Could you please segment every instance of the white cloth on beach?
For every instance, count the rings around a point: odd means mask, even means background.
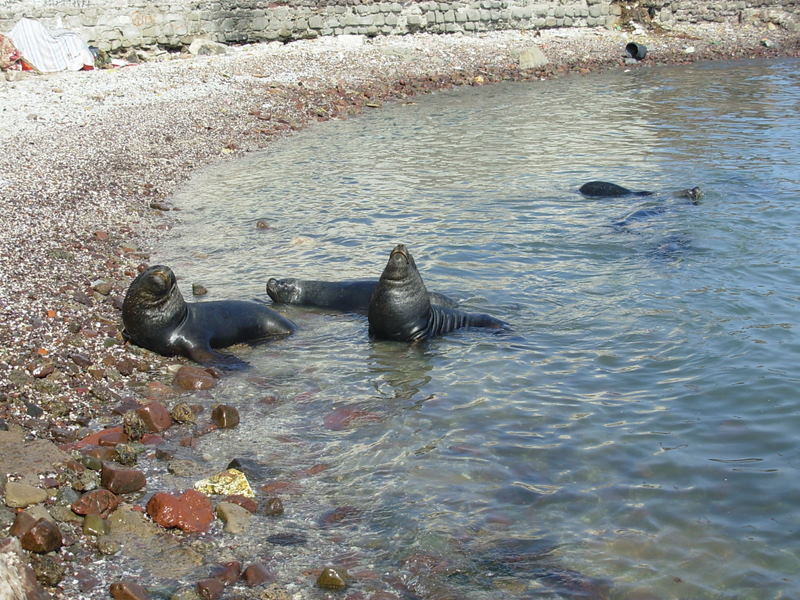
[[[81,69],[85,65],[94,65],[93,56],[87,45],[77,33],[60,29],[49,30],[39,22],[32,19],[23,18],[12,28],[8,35],[24,60],[30,64],[39,71],[45,73],[69,70],[75,71]]]

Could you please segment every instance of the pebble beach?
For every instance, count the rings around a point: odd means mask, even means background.
[[[777,28],[707,24],[660,32],[628,31],[601,28],[438,36],[426,34],[370,38],[354,36],[230,47],[221,55],[162,54],[149,61],[110,69],[42,75],[13,73],[0,79],[0,222],[4,234],[0,238],[0,430],[16,436],[22,456],[33,440],[46,440],[65,452],[75,451],[75,443],[105,426],[120,424],[123,410],[167,397],[176,386],[175,373],[186,359],[161,357],[124,342],[119,309],[130,281],[150,262],[151,249],[170,243],[170,231],[179,215],[170,201],[171,194],[198,169],[257,151],[319,121],[344,118],[445,87],[486,85],[501,81],[571,77],[605,69],[640,69],[655,65],[744,58],[800,56],[800,34]],[[93,556],[94,544],[76,528],[70,553],[58,557],[63,578],[46,588],[56,598],[77,598],[73,581],[84,557]],[[93,580],[80,597],[107,597],[112,581]],[[649,53],[641,62],[625,57],[624,47],[631,40],[646,45]],[[52,477],[39,480],[54,496],[70,479],[58,476],[54,459]],[[27,465],[7,457],[0,461],[5,471],[22,477]],[[547,59],[532,66],[525,62],[533,47]],[[12,505],[0,521],[5,530],[15,519]],[[183,437],[208,433],[185,431]]]

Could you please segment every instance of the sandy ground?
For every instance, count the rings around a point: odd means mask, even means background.
[[[82,436],[95,417],[106,414],[124,398],[144,398],[149,381],[170,381],[169,367],[184,359],[165,359],[123,343],[119,309],[127,286],[148,258],[148,248],[168,242],[172,219],[168,197],[196,168],[257,150],[319,120],[343,118],[413,94],[452,85],[481,85],[505,79],[537,79],[609,68],[645,68],[649,65],[735,57],[800,55],[799,35],[776,29],[711,25],[670,33],[634,35],[649,48],[646,60],[627,66],[623,50],[634,34],[603,29],[546,30],[540,33],[500,32],[474,36],[414,36],[368,39],[351,36],[297,42],[232,47],[225,56],[181,57],[109,70],[27,76],[12,82],[0,77],[0,355],[0,428],[22,428],[28,435],[66,443]],[[521,49],[537,45],[550,62],[537,70],[520,71],[518,59]]]

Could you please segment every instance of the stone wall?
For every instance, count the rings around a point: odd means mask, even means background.
[[[182,47],[199,37],[229,43],[303,39],[325,35],[358,34],[370,36],[424,32],[435,33],[476,32],[505,29],[523,30],[559,27],[612,26],[626,16],[638,20],[648,20],[667,26],[688,22],[724,21],[739,22],[768,22],[794,27],[800,10],[800,0],[574,0],[457,0],[448,2],[431,0],[401,2],[358,0],[0,0],[0,32],[9,30],[20,17],[37,18],[52,28],[59,26],[79,32],[89,44],[107,50],[145,46]]]

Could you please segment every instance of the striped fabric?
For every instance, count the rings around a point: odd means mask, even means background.
[[[31,19],[23,18],[12,28],[8,35],[24,60],[39,71],[44,73],[68,70],[80,70],[85,65],[94,65],[93,57],[88,47],[77,33],[64,30],[49,30],[39,22]]]

